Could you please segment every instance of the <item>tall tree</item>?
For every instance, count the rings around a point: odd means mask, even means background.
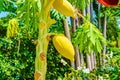
[[[104,22],[103,29],[104,38],[107,39],[106,32],[107,20],[107,16],[105,14],[104,18]],[[104,44],[103,55],[103,64],[105,64],[105,60],[106,48],[106,44]]]
[[[78,46],[74,46],[75,54],[76,66],[77,69],[80,65],[80,56]],[[72,32],[74,33],[76,30],[78,22],[76,22],[76,19],[72,19]]]
[[[65,34],[69,40],[71,40],[70,31],[68,26],[68,22],[66,18],[64,21],[63,19],[64,27]],[[75,67],[75,66],[74,62],[71,62],[71,65],[74,69]]]

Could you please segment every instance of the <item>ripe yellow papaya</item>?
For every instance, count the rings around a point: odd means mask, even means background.
[[[74,61],[74,56],[75,54],[73,46],[69,39],[63,35],[55,35],[52,40],[53,42],[53,44],[57,51],[63,56],[68,59],[72,61]]]
[[[53,4],[53,7],[58,11],[66,16],[70,16],[74,18],[75,18],[75,11],[72,5],[66,0],[55,0]]]

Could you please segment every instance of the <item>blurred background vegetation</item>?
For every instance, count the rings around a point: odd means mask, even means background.
[[[35,15],[31,15],[37,12],[38,7],[34,6],[38,4],[33,1],[35,0],[27,0],[23,3],[22,0],[0,0],[0,79],[3,80],[33,80],[34,78],[34,74],[35,54],[35,46],[34,42],[36,41],[37,37],[37,30],[38,22],[37,24],[38,19]],[[47,75],[46,80],[71,80],[71,76],[73,76],[77,79],[90,80],[97,80],[96,76],[104,78],[106,80],[119,80],[120,78],[120,28],[119,24],[120,24],[119,20],[120,12],[120,7],[112,7],[114,8],[101,6],[101,12],[98,12],[98,3],[94,0],[92,2],[94,7],[95,7],[93,11],[94,13],[93,23],[97,26],[98,24],[98,18],[100,18],[102,22],[104,19],[104,15],[107,15],[107,46],[106,59],[107,61],[104,67],[100,65],[98,66],[89,73],[87,73],[81,70],[74,70],[70,65],[70,61],[61,56],[56,50],[53,45],[51,41],[50,40],[47,57],[48,62],[47,66]],[[49,32],[61,33],[65,33],[64,30],[64,26],[63,22],[66,18],[66,17],[55,10],[51,8],[51,18],[55,19],[57,21],[56,24],[50,26]],[[18,32],[14,37],[8,38],[6,36],[7,28],[9,21],[13,18],[17,18],[18,20],[19,27]],[[68,0],[83,12],[84,10],[88,4],[90,4],[89,0],[78,0],[78,2],[72,0]],[[102,33],[104,23],[103,22],[100,24],[103,26],[99,29]],[[72,36],[73,36],[73,32],[71,30],[72,27],[69,24],[69,28]],[[68,63],[67,64],[66,66],[62,60],[63,60]],[[25,8],[28,10],[24,11],[22,10],[25,10],[22,8]],[[28,3],[27,5],[23,7],[24,4],[25,4]],[[85,4],[83,4],[79,6],[80,3],[84,3]],[[80,1],[87,1],[86,3]],[[100,57],[97,57],[98,62],[99,62],[98,58]],[[23,11],[22,15],[21,13]],[[74,33],[77,34],[77,33],[78,32]],[[83,22],[82,20],[81,23]],[[80,77],[79,79],[77,78]]]

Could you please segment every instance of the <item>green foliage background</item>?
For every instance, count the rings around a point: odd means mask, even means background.
[[[1,61],[0,66],[0,75],[2,80],[14,80],[18,79],[16,80],[21,79],[33,79],[34,67],[33,69],[34,65],[35,49],[35,47],[32,42],[32,39],[29,39],[24,37],[24,38],[21,39],[20,50],[19,54],[18,52],[17,54],[18,46],[18,39],[11,39],[13,40],[9,39],[10,40],[3,38],[4,39],[0,39],[0,63]]]
[[[2,2],[5,6],[4,6],[0,7],[0,12],[5,11],[9,12],[9,13],[6,17],[0,18],[0,79],[3,80],[34,80],[34,75],[35,55],[36,47],[34,43],[34,42],[37,38],[37,31],[32,32],[35,30],[35,27],[32,26],[37,26],[37,25],[37,23],[32,23],[27,26],[24,24],[28,24],[29,20],[30,19],[21,19],[25,16],[21,17],[16,15],[18,11],[17,8],[21,6],[22,5],[16,5],[11,2],[4,1]],[[65,66],[61,63],[61,59],[65,59],[57,52],[52,44],[52,41],[50,41],[47,58],[48,58],[48,62],[47,75],[46,80],[57,80],[59,76],[60,77],[64,77],[65,72],[69,72],[70,71],[68,67],[69,66]],[[62,22],[65,17],[59,13],[55,10],[52,10],[51,13],[51,17],[57,20],[56,24],[52,25],[49,30],[49,32],[62,33],[64,33],[64,30]],[[11,39],[6,38],[6,34],[8,22],[11,19],[16,17],[18,17],[19,21],[19,33],[13,38],[9,38]],[[17,6],[16,9],[14,9],[14,6]],[[22,11],[22,8],[19,9]],[[10,6],[8,7],[4,7],[7,6]],[[33,17],[34,17],[35,16],[30,16]],[[68,63],[69,65],[69,60]],[[15,0],[14,2],[16,2]],[[31,3],[30,5],[32,5]],[[30,13],[29,15],[31,15]],[[31,18],[33,19],[35,18]],[[26,12],[27,14],[27,11]]]
[[[24,10],[22,6],[23,4],[17,4],[19,5],[13,4],[17,1],[10,2],[5,0],[6,1],[1,0],[0,4],[2,4],[0,8],[0,12],[5,11],[9,12],[9,14],[5,17],[0,18],[0,79],[3,80],[34,80],[34,67],[36,46],[35,46],[34,42],[37,38],[37,32],[35,31],[33,32],[38,25],[36,24],[38,23],[27,23],[29,22],[29,18],[26,19],[24,15],[23,17],[21,17],[17,15],[19,11],[20,10]],[[47,80],[57,80],[58,76],[63,77],[65,72],[68,72],[68,66],[64,66],[61,62],[61,55],[59,55],[52,44],[52,42],[50,41],[47,58],[48,58],[48,69],[47,76]],[[11,39],[6,38],[6,34],[8,22],[11,19],[16,17],[18,17],[19,25],[19,33],[13,38],[9,38]],[[53,25],[50,27],[49,32],[53,32],[62,33],[64,32],[62,21],[63,18],[65,18],[64,16],[59,14],[59,13],[54,10],[52,10],[51,13],[51,17],[57,20],[57,23]],[[33,19],[36,18],[35,16],[32,16],[31,15],[32,13],[27,16],[26,17],[31,17]],[[36,3],[32,2],[33,3],[29,5],[33,6]],[[27,15],[29,11],[31,11],[31,9],[25,12],[25,15],[27,12]],[[35,6],[31,8],[34,10],[33,8],[37,8]],[[18,10],[17,9],[18,7],[22,7]],[[28,9],[28,6],[24,6],[27,7]],[[27,3],[28,0],[26,0]]]
[[[18,0],[10,0],[13,2],[9,2],[8,0],[0,0],[0,13],[5,11],[9,12],[9,15],[5,16],[7,17],[0,18],[0,80],[33,80],[34,78],[34,72],[35,52],[35,46],[34,42],[37,38],[37,31],[34,32],[33,30],[36,30],[37,23],[30,23],[29,25],[28,21],[33,22],[28,18],[24,18],[24,16],[20,17],[17,16],[17,10],[19,13],[18,7],[22,7],[23,3],[22,5],[19,4],[17,5],[13,3],[17,1]],[[47,75],[46,80],[62,80],[64,77],[64,80],[71,80],[71,78],[70,74],[72,73],[73,76],[78,76],[78,75],[82,77],[82,79],[94,79],[98,76],[102,76],[106,79],[111,80],[115,80],[120,79],[120,59],[120,49],[116,48],[116,44],[114,47],[109,47],[109,44],[107,49],[108,55],[109,55],[111,51],[114,53],[112,58],[109,58],[108,63],[104,66],[106,67],[99,67],[91,72],[90,74],[83,73],[81,70],[74,70],[69,66],[69,61],[61,56],[55,49],[52,43],[50,40],[47,58],[48,62],[47,69]],[[49,30],[49,32],[62,33],[64,33],[63,23],[63,19],[65,19],[65,17],[56,11],[55,10],[51,10],[51,17],[55,19],[57,21],[56,24],[52,25]],[[7,39],[6,36],[7,25],[9,20],[16,17],[19,19],[19,33],[13,38]],[[113,39],[119,36],[119,33],[113,31],[118,30],[120,29],[116,28],[117,24],[114,24],[113,21],[116,23],[116,19],[115,21],[114,18],[111,21],[109,18],[108,23],[107,35],[108,37],[107,39],[111,42],[114,40],[120,40],[117,38],[118,39]],[[102,18],[103,16],[103,14],[109,12],[109,14],[108,16],[112,17],[119,12],[120,9],[116,11],[118,8],[114,8],[112,9],[114,14],[110,14],[111,8],[105,8],[104,7],[102,15],[100,14]],[[89,2],[89,0],[78,0],[80,4],[81,2],[83,3],[85,3],[80,5],[82,11]],[[62,62],[61,64],[61,59],[64,59],[68,64],[64,66]],[[31,15],[33,14],[31,13],[27,17],[31,16],[32,17],[29,17],[37,20],[36,15],[32,16]],[[27,10],[25,16],[26,16],[27,12],[31,11],[32,12],[31,9],[37,9],[36,8],[38,7],[30,7],[32,8]],[[70,0],[74,5],[75,3],[77,7],[78,5],[78,3],[74,2],[71,0]],[[29,5],[34,5],[37,4],[33,2]],[[20,9],[22,12],[22,8]],[[27,24],[28,26],[24,25]],[[29,0],[25,0],[28,1],[30,1]],[[87,3],[84,2],[87,1]],[[80,30],[79,28],[78,31]],[[78,37],[77,33],[76,34]],[[20,46],[19,44],[20,41]]]

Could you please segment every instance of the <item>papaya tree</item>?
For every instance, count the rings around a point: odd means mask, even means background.
[[[23,18],[23,20],[26,25],[25,27],[27,27],[27,31],[29,31],[30,30],[35,33],[37,30],[38,34],[38,39],[34,42],[36,45],[36,50],[35,67],[35,72],[34,74],[35,80],[44,80],[46,79],[47,65],[47,54],[48,44],[51,39],[50,36],[52,35],[56,35],[53,33],[48,33],[48,32],[50,25],[55,23],[56,21],[52,19],[51,20],[50,13],[51,8],[54,8],[66,16],[76,17],[75,16],[75,11],[71,4],[66,0],[59,0],[61,1],[57,0],[26,0],[25,2],[23,1],[24,3],[22,8],[18,10],[21,10],[19,11],[18,12],[19,16],[22,16]],[[31,30],[31,28],[29,27],[30,22],[34,24],[31,24],[34,28]],[[55,49],[58,49],[58,52],[63,53],[57,48]],[[56,44],[58,42],[55,42],[56,38],[53,39]],[[67,56],[63,54],[63,56],[64,56],[66,57]],[[26,19],[24,18],[25,16],[26,18]],[[63,38],[65,38],[64,35]],[[74,60],[74,59],[75,58],[71,59]],[[30,17],[33,16],[32,18]],[[59,47],[58,45],[57,47]],[[72,53],[74,54],[74,52]],[[74,55],[72,56],[74,57]],[[26,9],[28,10],[25,10]]]
[[[47,55],[47,51],[48,45],[50,38],[50,33],[48,33],[48,30],[51,24],[55,23],[55,21],[50,18],[50,9],[53,7],[59,11],[60,12],[67,16],[70,16],[75,17],[74,10],[71,4],[66,0],[60,0],[62,1],[56,0],[42,0],[40,1],[41,5],[40,14],[39,31],[38,34],[38,38],[36,46],[36,52],[35,67],[35,80],[45,80],[47,67],[47,57],[46,59]],[[58,45],[57,47],[59,47]],[[59,5],[61,6],[58,6]]]

